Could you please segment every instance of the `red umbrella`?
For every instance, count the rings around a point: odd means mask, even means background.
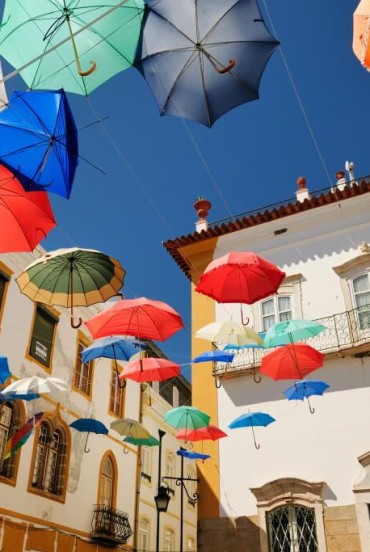
[[[44,239],[50,230],[56,226],[56,224],[49,200],[46,192],[26,192],[21,184],[15,176],[6,168],[0,165],[0,219],[1,223],[0,242],[0,252],[20,252],[33,251],[39,242]]]
[[[262,357],[260,372],[270,377],[275,380],[294,379],[301,379],[313,371],[321,367],[324,361],[324,355],[312,347],[302,343],[296,343],[281,347],[272,352],[267,354]]]
[[[173,308],[163,302],[149,299],[143,297],[131,300],[125,299],[116,303],[111,307],[89,319],[86,324],[94,340],[95,339],[113,335],[128,335],[143,339],[151,339],[164,341],[176,332],[184,327],[181,317]]]
[[[184,429],[179,430],[176,434],[175,437],[180,440],[193,441],[198,441],[211,440],[215,441],[219,439],[227,436],[227,434],[216,426],[210,424],[210,426],[197,429],[194,430]]]
[[[132,361],[127,364],[123,372],[120,373],[119,379],[129,378],[138,382],[163,381],[176,376],[180,375],[180,366],[167,359],[147,357],[145,358]]]
[[[196,287],[196,291],[212,298],[221,303],[244,303],[251,304],[268,296],[276,292],[285,276],[285,273],[281,271],[278,267],[252,252],[232,252],[213,261],[209,264],[200,278]]]

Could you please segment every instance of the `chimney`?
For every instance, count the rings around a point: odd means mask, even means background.
[[[208,215],[208,212],[212,206],[210,202],[203,197],[199,197],[194,204],[194,207],[197,212],[199,218],[196,222],[195,227],[196,225],[196,231],[199,233],[204,230],[208,230],[208,223],[206,219]]]
[[[346,184],[345,172],[342,170],[340,170],[336,172],[336,179],[337,179],[336,183],[336,187],[341,191],[345,188]]]
[[[298,202],[302,202],[306,199],[310,199],[311,197],[309,191],[306,186],[306,179],[302,176],[297,179],[298,190],[296,192],[296,197]]]

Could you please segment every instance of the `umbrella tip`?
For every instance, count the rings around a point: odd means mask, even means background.
[[[203,197],[198,197],[194,204],[194,208],[197,212],[199,218],[196,222],[195,227],[196,225],[196,231],[200,233],[202,231],[208,229],[208,224],[207,219],[208,213],[212,206],[211,202]]]

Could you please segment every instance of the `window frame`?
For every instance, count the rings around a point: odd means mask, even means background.
[[[151,527],[150,520],[145,516],[141,516],[139,517],[138,528],[138,550],[139,550],[143,552],[149,552],[151,547],[150,546],[150,539]],[[143,535],[146,539],[145,548],[143,548],[142,537]],[[145,522],[146,526],[144,531],[143,531],[140,523]]]
[[[72,381],[72,389],[90,401],[92,400],[93,392],[94,369],[95,367],[93,360],[86,362],[82,362],[82,358],[80,357],[84,348],[88,347],[92,343],[88,338],[83,332],[79,331],[77,334],[76,343],[76,350],[73,374]],[[87,386],[87,390],[82,389],[80,385],[81,381],[82,373],[82,367],[86,365],[88,371]],[[79,369],[79,384],[76,384],[76,376]],[[79,351],[81,346],[81,352]]]
[[[107,459],[109,459],[112,465],[113,472],[112,481],[112,488],[111,505],[108,507],[114,509],[116,508],[117,498],[118,472],[118,468],[117,461],[112,451],[108,449],[103,456],[100,463],[98,475],[97,501],[97,505],[102,505],[103,489],[104,487],[103,482],[103,478],[104,474],[103,471],[104,465]]]
[[[3,291],[0,295],[0,333],[2,328],[2,320],[5,309],[5,305],[8,291],[11,279],[14,273],[13,271],[2,262],[0,260],[0,277],[4,279],[4,287]]]
[[[141,469],[140,471],[141,479],[143,479],[145,484],[152,486],[152,451],[150,447],[141,446],[141,456],[140,460],[141,464]],[[147,461],[146,463],[144,460],[144,456]]]
[[[57,327],[59,322],[60,312],[53,308],[40,303],[35,303],[27,348],[25,357],[32,362],[36,364],[44,370],[49,373],[51,373],[53,368],[53,358],[55,346]],[[38,359],[31,355],[31,349],[34,332],[34,328],[38,311],[43,312],[52,320],[54,321],[51,346],[49,357],[49,364],[47,365],[40,361]]]
[[[315,512],[314,508],[294,502],[278,506],[270,511],[266,512],[266,523],[268,539],[269,552],[274,552],[272,540],[273,533],[272,516],[284,511],[287,513],[287,528],[289,535],[289,544],[292,552],[300,548],[299,545],[300,544],[299,539],[300,533],[297,512],[296,510],[305,510],[310,513],[313,518],[315,542],[317,548],[315,552],[319,552],[317,534],[317,526]],[[310,533],[312,533],[311,529]]]
[[[16,410],[15,417],[15,422],[19,422],[14,424],[12,415],[8,433],[5,445],[9,438],[13,436],[16,431],[26,423],[26,419],[25,408],[21,400],[17,400],[9,402],[2,403],[8,406],[12,409]],[[12,470],[12,475],[9,477],[7,477],[0,472],[0,483],[9,484],[7,485],[15,486],[17,481],[18,472],[21,454],[21,448],[13,455]]]
[[[162,547],[163,552],[175,552],[176,548],[175,549],[176,543],[176,534],[174,529],[172,526],[166,525],[163,529],[163,535],[162,533],[163,543],[163,549]],[[166,544],[166,533],[168,533],[169,531],[172,535],[171,549],[172,550],[168,550],[165,548]]]
[[[123,388],[120,384],[117,374],[117,369],[120,374],[123,368],[118,362],[116,366],[116,361],[112,361],[111,366],[111,375],[109,393],[110,393],[109,397],[108,414],[118,419],[124,417],[124,415],[126,404],[126,393],[127,383]],[[119,414],[112,408],[112,401],[116,405],[116,398],[118,394],[120,395],[119,406]]]
[[[272,325],[289,319],[280,320],[280,315],[288,312],[292,314],[290,319],[294,318],[293,313],[294,312],[293,305],[293,295],[289,293],[278,293],[259,302],[260,310],[260,323],[261,331],[266,331],[270,328],[264,328],[264,320],[268,317],[274,316],[274,321]],[[283,298],[289,298],[290,308],[288,311],[283,311],[279,310],[279,299]],[[269,302],[273,302],[273,313],[268,315],[263,315],[263,305]]]

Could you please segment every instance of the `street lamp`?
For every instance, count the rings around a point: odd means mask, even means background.
[[[158,493],[154,498],[156,504],[157,512],[167,512],[168,507],[170,499],[171,498],[169,494],[169,488],[164,486],[160,486],[158,489]]]
[[[157,513],[156,536],[156,552],[159,552],[159,544],[160,522],[160,512],[167,512],[168,505],[170,498],[168,488],[161,485],[161,467],[162,445],[162,440],[165,434],[164,430],[158,429],[159,438],[158,469],[157,494],[154,498],[156,505]]]

